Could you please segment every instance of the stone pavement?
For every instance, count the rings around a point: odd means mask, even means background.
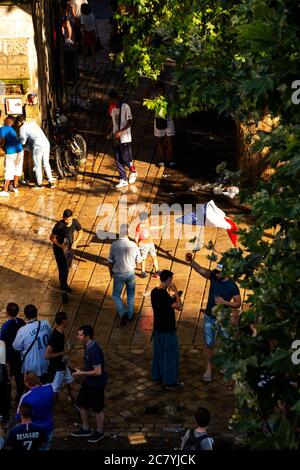
[[[232,437],[228,427],[228,419],[233,412],[234,398],[223,384],[221,375],[216,372],[214,382],[205,385],[201,380],[203,366],[202,318],[208,295],[208,283],[184,263],[187,239],[164,239],[160,232],[156,241],[160,269],[169,268],[175,273],[174,279],[178,288],[183,290],[184,311],[177,313],[179,339],[181,348],[180,377],[186,385],[181,392],[164,392],[151,382],[151,352],[152,313],[149,292],[159,281],[149,275],[146,279],[137,278],[134,321],[124,327],[120,327],[112,298],[112,284],[106,262],[111,242],[96,237],[97,226],[104,221],[99,213],[104,204],[111,203],[114,208],[106,220],[105,230],[115,232],[114,222],[118,220],[118,211],[127,196],[128,205],[169,202],[176,202],[172,194],[186,184],[185,175],[179,171],[158,169],[155,164],[157,160],[153,139],[153,117],[141,104],[146,85],[143,81],[138,89],[127,86],[121,72],[111,73],[105,49],[99,56],[99,71],[97,75],[81,76],[79,83],[69,92],[84,100],[89,100],[90,111],[78,110],[69,114],[72,124],[87,138],[89,150],[87,161],[77,177],[59,180],[56,188],[36,192],[28,188],[21,188],[19,194],[0,200],[0,283],[1,287],[0,324],[5,320],[5,306],[10,301],[18,302],[22,310],[27,303],[34,303],[38,308],[40,318],[48,319],[52,325],[56,313],[60,310],[67,311],[70,321],[68,336],[74,341],[79,326],[85,322],[94,325],[96,338],[104,349],[109,377],[107,389],[105,429],[107,433],[117,432],[124,436],[136,431],[142,431],[151,437],[173,438],[174,442],[179,442],[177,429],[194,425],[193,412],[200,403],[212,411],[211,434]],[[113,88],[117,88],[131,106],[134,119],[133,125],[134,155],[139,176],[135,184],[121,191],[114,190],[114,186],[118,180],[110,143],[103,135],[108,122],[107,113],[107,93]],[[53,226],[66,208],[72,209],[83,226],[84,235],[70,274],[70,284],[74,291],[68,304],[61,303],[56,266],[49,237]],[[73,440],[67,437],[75,421],[73,409],[63,392],[56,409],[56,437],[67,439],[66,445],[72,448]],[[214,240],[218,252],[230,248],[229,238],[224,230],[209,228],[205,230],[205,241]],[[196,254],[196,261],[209,268],[208,249],[204,248]],[[71,355],[71,366],[79,366],[82,361],[82,350],[76,349]],[[156,414],[145,414],[145,406],[152,407]],[[174,405],[183,404],[183,411],[174,410]],[[105,440],[95,445],[105,449]],[[53,447],[61,445],[55,439]],[[148,262],[148,274],[152,264]]]

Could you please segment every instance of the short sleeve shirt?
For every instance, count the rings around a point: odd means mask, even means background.
[[[30,451],[38,450],[47,440],[45,431],[42,427],[32,423],[25,424],[20,424],[14,427],[9,433],[7,440],[6,445],[14,450],[18,450],[23,451],[32,450]]]
[[[16,132],[12,126],[4,126],[0,128],[0,139],[4,139],[5,141],[4,148],[5,152],[7,155],[22,152],[23,148],[19,140]]]
[[[52,234],[56,236],[59,243],[63,244],[66,238],[69,244],[69,249],[70,249],[73,243],[74,239],[74,232],[82,230],[82,228],[80,224],[77,219],[73,219],[72,222],[71,226],[69,227],[65,224],[64,220],[59,221],[54,227],[52,231]],[[63,250],[55,244],[53,244],[53,247],[54,251],[58,251],[60,252]]]
[[[109,254],[108,261],[113,264],[112,271],[117,274],[133,273],[136,267],[136,264],[142,262],[140,251],[137,245],[126,237],[119,239],[112,243]]]
[[[107,382],[107,378],[105,370],[105,364],[104,355],[101,347],[97,344],[94,339],[85,349],[84,358],[84,371],[92,371],[96,366],[101,366],[101,375],[92,377],[86,376],[84,380],[85,384],[92,387],[105,387]]]
[[[112,119],[113,125],[113,131],[114,133],[126,126],[131,119],[132,121],[132,115],[130,107],[127,103],[120,103],[118,107],[110,107],[110,115]],[[132,141],[131,132],[130,126],[129,128],[122,132],[121,133],[120,143],[128,143]],[[120,114],[120,108],[121,110],[121,122],[119,126]]]
[[[65,342],[65,337],[64,333],[59,331],[55,328],[52,332],[50,337],[49,344],[53,349],[53,353],[61,352],[64,350]],[[61,371],[66,369],[66,364],[63,360],[63,356],[61,356],[51,359],[50,358],[49,366],[52,371]]]
[[[154,331],[161,333],[171,333],[176,331],[176,324],[175,309],[171,307],[175,302],[174,298],[171,297],[165,289],[155,288],[151,292],[151,302],[153,310],[154,318],[154,323],[153,327]]]
[[[215,305],[215,297],[221,297],[227,301],[231,301],[234,296],[240,295],[239,289],[236,283],[231,279],[223,280],[217,278],[215,273],[216,272],[212,271],[210,277],[210,287],[208,300],[206,309],[205,313],[210,316],[215,317],[212,313],[212,309]]]

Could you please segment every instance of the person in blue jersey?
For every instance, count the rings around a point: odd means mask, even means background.
[[[21,356],[20,352],[15,350],[12,345],[15,339],[17,333],[20,328],[25,325],[25,321],[18,317],[19,307],[16,303],[11,302],[7,304],[6,311],[8,319],[1,327],[0,335],[0,339],[4,341],[6,346],[6,360],[8,365],[10,378],[14,377],[16,385],[16,402],[18,403],[22,394],[24,390],[24,378],[21,369],[22,369]]]
[[[16,350],[21,352],[22,370],[23,373],[29,370],[33,371],[40,377],[42,382],[47,382],[47,374],[49,363],[45,358],[45,352],[48,344],[52,329],[48,321],[46,320],[38,320],[37,317],[38,313],[37,308],[33,305],[29,304],[24,309],[24,313],[26,325],[20,328],[13,343],[13,348]]]
[[[4,121],[4,126],[0,128],[0,147],[3,147],[5,152],[5,183],[3,189],[0,193],[1,197],[9,196],[9,190],[16,193],[18,192],[18,181],[22,174],[23,170],[23,148],[20,142],[16,132],[13,127],[15,120],[13,116],[8,116]],[[10,182],[14,182],[12,186],[10,186]]]
[[[43,448],[45,450],[49,450],[51,441],[53,436],[54,424],[53,416],[54,398],[54,392],[51,384],[41,385],[39,377],[32,371],[27,371],[24,375],[24,382],[25,386],[28,391],[22,395],[17,411],[16,419],[20,420],[20,407],[24,404],[29,404],[32,408],[32,423],[42,427],[46,434],[46,442]]]
[[[20,451],[36,451],[44,447],[47,440],[46,433],[42,426],[32,423],[32,416],[33,412],[32,407],[30,404],[25,403],[20,406],[19,412],[21,419],[21,423],[12,428],[7,436],[5,448]]]
[[[103,351],[94,339],[94,331],[92,326],[88,325],[84,325],[79,328],[77,338],[84,346],[84,370],[76,369],[73,373],[74,378],[85,377],[77,398],[77,406],[79,407],[82,423],[82,427],[77,431],[70,433],[75,437],[88,437],[88,442],[95,443],[105,437],[103,431],[104,415],[103,411],[104,407],[104,391],[107,381]],[[91,409],[96,415],[97,430],[92,434],[89,424],[89,413]]]

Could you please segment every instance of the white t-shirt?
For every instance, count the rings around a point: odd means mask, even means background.
[[[88,14],[90,15],[81,15],[80,20],[83,27],[83,31],[89,32],[92,31],[96,31],[95,17],[94,17],[93,13]]]
[[[128,104],[124,103],[123,103],[121,107],[121,124],[119,127],[119,121],[120,109],[118,108],[114,108],[112,109],[110,114],[113,122],[113,131],[114,133],[118,131],[120,126],[121,129],[127,125],[129,120],[133,119],[132,118],[131,110]],[[131,134],[131,129],[129,126],[129,128],[122,132],[121,133],[120,143],[128,143],[132,141]]]
[[[47,372],[49,363],[45,358],[45,351],[48,344],[52,329],[48,321],[46,320],[41,320],[40,330],[37,338],[29,352],[26,356],[22,366],[22,371],[23,373],[30,370],[34,372],[39,376]],[[14,349],[21,352],[21,357],[23,360],[23,357],[33,341],[37,332],[38,320],[34,320],[19,329],[13,344]]]
[[[88,4],[88,1],[86,0],[71,0],[71,2],[70,4],[72,8],[74,5],[74,13],[77,19],[78,18],[79,18],[81,14],[81,5],[84,4]]]
[[[34,148],[50,148],[50,143],[43,131],[35,122],[24,122],[24,124],[20,127],[19,134],[20,141],[23,146],[26,142],[32,144]]]

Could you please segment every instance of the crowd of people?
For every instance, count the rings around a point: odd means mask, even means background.
[[[68,362],[73,345],[66,343],[65,332],[68,325],[68,315],[64,312],[57,312],[55,319],[55,325],[53,330],[48,321],[39,319],[37,308],[33,305],[26,305],[24,309],[24,320],[19,317],[19,305],[10,302],[6,308],[8,320],[1,326],[0,339],[0,412],[5,425],[10,425],[12,393],[11,380],[14,379],[16,393],[15,400],[18,404],[15,419],[20,422],[7,433],[6,448],[33,450],[38,448],[42,450],[50,449],[54,426],[53,414],[56,395],[66,386],[75,409],[80,414],[81,422],[79,429],[71,433],[72,437],[85,438],[92,444],[104,439],[104,403],[107,380],[105,360],[102,348],[95,340],[93,327],[87,324],[79,327],[77,333],[77,339],[84,348],[84,368],[72,368]],[[180,357],[175,312],[183,309],[182,292],[177,289],[175,282],[176,276],[169,270],[158,271],[156,262],[154,275],[159,278],[159,285],[151,290],[151,303],[153,311],[153,331],[152,335],[153,353],[151,370],[152,380],[164,390],[179,390],[185,387],[178,374]],[[136,267],[144,262],[149,251],[128,238],[128,225],[121,224],[119,238],[112,243],[108,259],[108,266],[113,284],[113,297],[120,320],[121,328],[134,319],[134,310]],[[233,280],[224,275],[220,264],[213,270],[206,269],[195,262],[192,253],[187,253],[185,259],[195,271],[210,281],[209,295],[203,325],[207,365],[202,379],[206,382],[212,382],[212,358],[216,334],[226,334],[217,324],[214,306],[223,305],[227,311],[240,308],[241,300],[239,289]],[[65,210],[63,219],[56,224],[51,235],[55,255],[60,272],[59,276],[63,293],[72,292],[68,285],[67,256],[72,257],[72,251],[83,229],[70,210]],[[211,450],[213,446],[213,440],[206,430],[211,416],[207,409],[200,406],[195,415],[197,426],[194,430],[188,430],[182,439],[182,449]],[[74,386],[75,379],[84,378],[78,395]],[[96,426],[93,432],[90,424],[90,410],[95,414]],[[127,303],[120,297],[125,285]],[[143,229],[139,223],[137,230],[137,240]],[[73,236],[75,229],[78,233],[75,242]],[[146,240],[149,245],[149,229],[149,225]],[[157,253],[151,253],[154,260]],[[62,252],[57,256],[58,248]],[[141,222],[146,219],[143,215]]]

